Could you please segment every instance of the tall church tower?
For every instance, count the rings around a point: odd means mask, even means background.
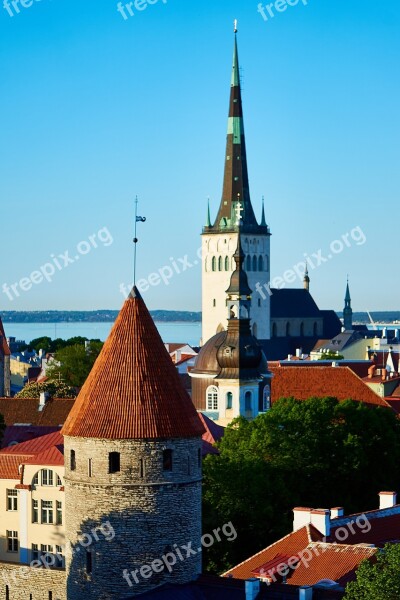
[[[234,48],[224,177],[222,197],[216,220],[212,224],[209,211],[206,225],[203,229],[202,238],[203,261],[202,274],[202,340],[205,344],[214,334],[227,329],[227,320],[225,299],[231,276],[235,269],[235,263],[233,256],[238,245],[239,227],[240,223],[241,245],[245,254],[244,266],[251,289],[258,290],[260,285],[268,284],[270,279],[270,232],[265,220],[263,207],[261,223],[258,223],[253,210],[250,195],[244,128],[236,30]],[[251,300],[252,332],[260,339],[270,339],[270,298],[268,294],[260,295],[255,292]]]
[[[65,479],[67,559],[67,599],[115,600],[140,594],[167,582],[186,583],[196,578],[201,573],[201,555],[197,550],[201,545],[201,439],[204,429],[189,397],[182,386],[175,368],[139,292],[135,287],[126,301],[102,350],[62,430],[65,442]],[[180,548],[190,542],[196,551],[189,556],[179,554]],[[171,573],[162,558],[168,554],[171,565]],[[72,552],[68,557],[68,545]]]
[[[345,305],[343,311],[343,325],[346,331],[347,330],[352,330],[353,328],[352,317],[353,319],[353,313],[351,305],[351,300],[349,288],[349,282],[347,281],[346,291],[345,298]]]

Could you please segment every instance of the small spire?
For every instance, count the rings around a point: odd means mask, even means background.
[[[263,226],[267,226],[266,220],[265,217],[264,197],[263,195],[262,197],[262,210],[261,221],[260,225]]]
[[[347,276],[347,284],[346,289],[345,302],[351,302],[351,298],[349,288],[349,276]]]
[[[236,18],[234,21],[234,33],[236,34],[238,30],[238,21]]]
[[[308,266],[306,262],[306,269],[304,275],[303,281],[304,285],[304,290],[305,288],[308,292],[309,290],[310,284],[310,280],[308,270]]]
[[[208,196],[208,203],[207,214],[206,227],[211,227],[212,225],[211,226],[210,209],[210,199]]]

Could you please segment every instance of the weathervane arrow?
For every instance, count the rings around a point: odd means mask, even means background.
[[[134,286],[136,283],[136,269],[137,249],[137,245],[138,241],[137,234],[137,223],[140,222],[146,222],[146,217],[138,216],[137,212],[138,206],[138,198],[136,195],[135,202],[135,217],[134,236],[133,240],[134,244]]]

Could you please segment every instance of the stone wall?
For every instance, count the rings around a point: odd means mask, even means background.
[[[68,600],[85,598],[109,600],[142,593],[172,579],[176,584],[193,580],[201,571],[201,508],[201,438],[147,441],[86,439],[65,437],[66,474],[65,479],[66,517],[66,537],[70,550],[70,556],[66,551]],[[177,559],[171,574],[158,563],[159,572],[150,568],[144,570],[145,576],[139,571],[144,566],[160,560],[169,552],[179,556],[177,550],[190,542],[195,550],[188,558],[182,549],[183,560]],[[120,472],[109,474],[109,452],[120,452]],[[173,470],[168,472],[163,470],[163,452],[166,448],[173,450]],[[76,469],[71,471],[71,450],[75,451]]]
[[[0,600],[28,600],[31,594],[32,600],[66,600],[66,572],[62,569],[57,569],[35,568],[23,565],[13,565],[9,563],[0,562]]]

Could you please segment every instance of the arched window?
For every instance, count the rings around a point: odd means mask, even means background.
[[[257,330],[257,325],[258,324],[254,323],[252,328],[252,332],[254,337],[257,337],[258,329]]]
[[[207,390],[207,410],[209,410],[213,411],[218,410],[218,388],[215,386],[210,386]]]
[[[245,394],[245,411],[248,412],[252,411],[252,393],[249,391],[248,390]]]
[[[271,393],[270,386],[266,385],[263,390],[262,412],[267,412],[271,407]]]
[[[246,262],[246,269],[249,273],[251,270],[251,259],[250,255],[247,255]]]
[[[272,336],[273,338],[277,337],[277,324],[275,323],[273,323],[272,328]]]
[[[225,258],[225,271],[229,271],[229,258],[227,255]]]
[[[262,272],[264,269],[263,257],[261,256],[259,256],[258,261],[258,271]]]
[[[269,256],[267,255],[266,254],[265,259],[266,270],[268,273],[270,269],[269,264]]]
[[[214,255],[212,258],[212,271],[214,271],[215,273],[216,269],[216,258]]]
[[[287,322],[286,327],[286,335],[288,338],[291,334],[291,329],[290,322]]]
[[[304,335],[304,325],[303,321],[300,325],[300,336],[303,337]]]
[[[255,256],[253,256],[252,269],[255,273],[257,270],[257,257]]]
[[[222,256],[219,256],[218,261],[218,271],[222,271],[223,270],[222,267],[223,266],[222,261]]]
[[[317,337],[318,335],[318,326],[316,322],[314,322],[313,333],[314,337]]]
[[[232,409],[233,401],[233,396],[232,392],[227,392],[226,397],[226,409],[228,409],[228,410]]]

